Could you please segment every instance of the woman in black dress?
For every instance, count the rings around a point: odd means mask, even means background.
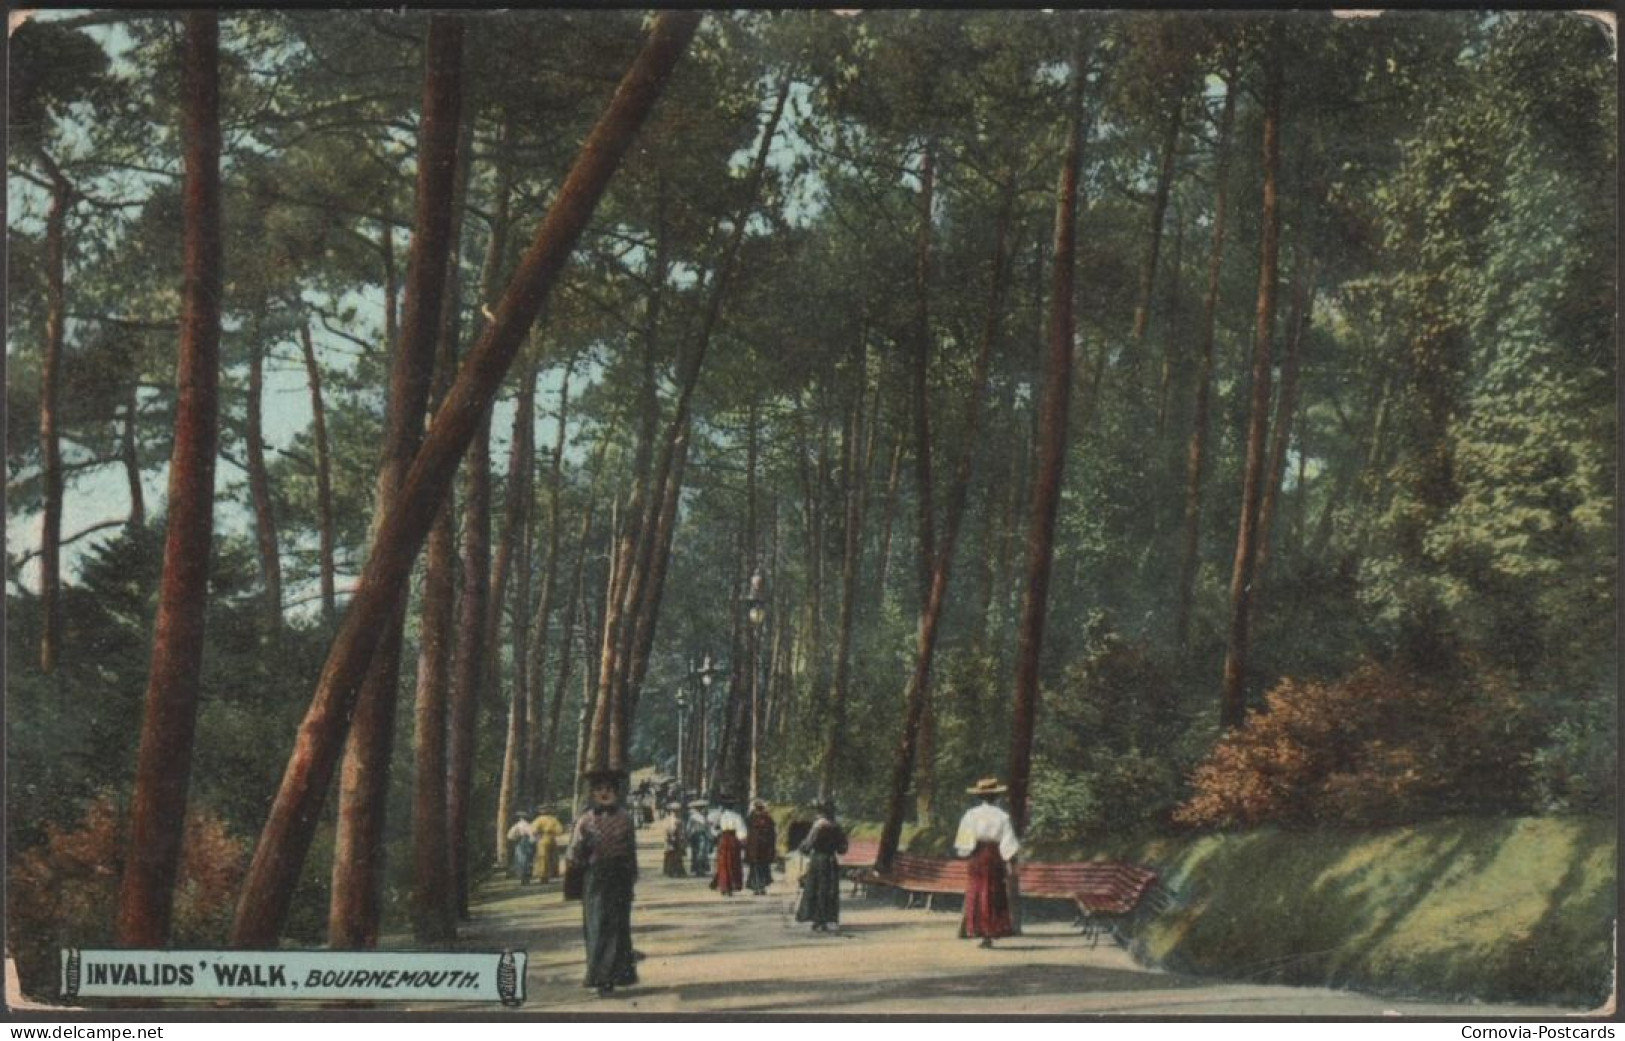
[[[835,819],[834,803],[824,803],[817,807],[818,817],[798,850],[809,857],[808,867],[802,880],[803,892],[796,913],[797,921],[812,923],[813,931],[822,932],[838,927],[840,895],[839,855],[848,851],[847,837]]]

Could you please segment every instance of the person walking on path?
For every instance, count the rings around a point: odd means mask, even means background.
[[[526,813],[520,812],[515,815],[515,821],[505,835],[511,845],[512,866],[513,872],[522,886],[530,884],[537,847],[536,837]]]
[[[558,869],[559,840],[566,835],[566,828],[559,818],[569,813],[558,814],[544,811],[537,815],[530,823],[537,843],[538,882],[543,883],[551,882],[556,876]]]
[[[957,856],[969,857],[968,878],[960,938],[979,937],[981,947],[992,947],[994,939],[1014,934],[1008,890],[1008,863],[1018,854],[1020,847],[1009,814],[996,804],[996,799],[1007,791],[995,778],[985,778],[966,791],[980,801],[962,816],[953,847]]]
[[[595,988],[601,998],[611,995],[615,987],[636,984],[637,978],[630,928],[630,913],[637,874],[635,828],[631,817],[620,805],[624,771],[602,770],[583,774],[590,791],[590,805],[573,824],[567,858],[572,868],[584,872],[582,893],[583,927],[587,964],[584,986]]]
[[[759,799],[753,801],[747,824],[748,829],[745,848],[745,859],[749,867],[747,885],[756,896],[765,895],[767,888],[771,885],[773,864],[777,857],[777,841],[776,824],[765,803]]]
[[[694,877],[703,877],[710,874],[711,829],[704,812],[708,804],[705,800],[696,800],[689,803],[689,813],[686,823],[686,833],[690,851],[690,871]]]
[[[686,842],[686,829],[680,802],[670,802],[665,807],[667,812],[661,824],[664,843],[663,856],[663,876],[669,878],[681,878],[687,875],[684,863],[683,852]]]
[[[801,882],[802,890],[796,913],[797,922],[811,922],[813,931],[822,932],[839,928],[840,879],[838,856],[846,853],[848,846],[847,837],[835,819],[835,807],[831,801],[817,806],[818,816],[799,848],[800,852],[808,856],[808,865]]]
[[[724,795],[718,798],[722,807],[716,822],[716,868],[710,887],[725,897],[731,897],[743,887],[742,842],[747,830],[745,820],[736,810],[736,802],[732,796]]]

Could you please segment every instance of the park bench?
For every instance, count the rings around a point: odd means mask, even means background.
[[[1140,912],[1165,910],[1172,899],[1155,871],[1142,865],[1123,862],[1018,862],[1019,889],[1025,898],[1069,901],[1076,910],[1074,925],[1096,945],[1103,932],[1122,942],[1131,919]],[[963,895],[968,882],[968,861],[897,853],[889,871],[861,870],[854,877],[859,883],[889,886],[906,894],[908,908],[923,896],[927,909],[933,908],[935,895]]]
[[[963,895],[968,884],[968,860],[920,856],[899,852],[894,855],[890,869],[883,873],[872,868],[858,872],[854,880],[863,885],[879,885],[895,888],[907,896],[906,907],[912,907],[917,899],[924,897],[926,909],[932,909],[935,895]]]
[[[879,846],[879,839],[849,839],[847,852],[838,856],[842,876],[853,883],[852,896],[858,896],[866,884],[864,876],[874,869]]]
[[[1089,861],[1085,862],[1029,862],[1020,864],[1018,871],[1020,890],[1025,897],[1071,901],[1077,910],[1074,923],[1095,945],[1103,933],[1122,943],[1131,918],[1142,911],[1156,912],[1165,909],[1172,901],[1171,893],[1160,883],[1158,873],[1145,866],[1128,862]]]

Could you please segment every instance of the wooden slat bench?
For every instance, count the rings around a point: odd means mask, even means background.
[[[1171,899],[1155,871],[1145,866],[1126,862],[1091,861],[1087,862],[1030,862],[1018,865],[1020,890],[1025,897],[1066,900],[1075,904],[1077,914],[1074,923],[1096,944],[1101,934],[1106,933],[1121,941],[1123,926],[1142,906],[1154,911],[1163,909]]]
[[[873,871],[878,851],[879,839],[849,839],[847,852],[838,856],[841,875],[853,883],[852,896],[858,896],[865,884],[864,874]]]
[[[1076,907],[1075,925],[1096,945],[1102,932],[1121,940],[1124,923],[1141,909],[1161,910],[1172,900],[1153,869],[1128,862],[1018,862],[1019,885],[1023,898],[1064,900]],[[888,872],[862,869],[853,876],[859,885],[885,885],[908,895],[907,906],[912,907],[922,896],[928,909],[934,905],[935,895],[963,895],[968,884],[968,861],[897,853]]]
[[[874,884],[895,888],[907,895],[907,906],[912,907],[917,898],[924,897],[928,909],[933,907],[935,895],[963,895],[968,883],[968,860],[920,856],[900,852],[895,854],[889,871],[882,873],[873,869],[857,873],[855,878],[862,885]]]

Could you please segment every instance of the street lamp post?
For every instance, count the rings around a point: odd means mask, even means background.
[[[703,796],[707,778],[710,772],[710,706],[709,691],[715,677],[721,670],[714,665],[710,656],[706,654],[701,665],[691,674],[691,678],[697,679],[700,683],[697,709],[699,717],[698,752],[700,773],[694,788],[695,792]]]
[[[758,568],[751,576],[747,598],[747,616],[751,626],[751,743],[749,781],[749,795],[751,800],[756,800],[760,794],[759,777],[760,697],[760,644],[763,627],[767,614],[767,604],[762,573]]]
[[[686,693],[680,684],[676,692],[675,701],[677,712],[678,731],[677,742],[677,760],[676,771],[678,787],[680,791],[686,787],[687,779],[685,768],[685,726],[688,703]]]

